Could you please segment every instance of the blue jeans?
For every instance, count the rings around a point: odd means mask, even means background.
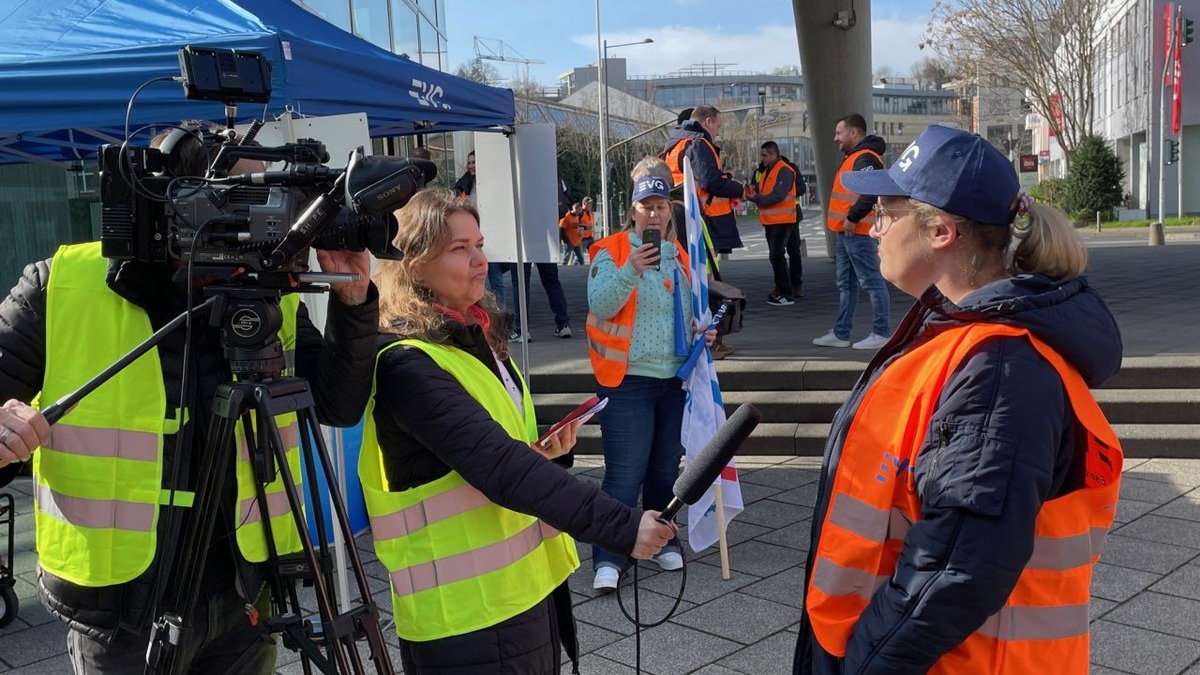
[[[488,263],[487,280],[487,287],[492,292],[501,308],[504,308],[505,303],[504,298],[503,267],[504,263]]]
[[[672,488],[679,474],[680,461],[684,451],[681,442],[681,427],[685,401],[685,393],[679,378],[664,379],[627,375],[617,388],[598,387],[598,395],[609,399],[600,421],[605,462],[605,470],[602,491],[628,506],[636,506],[640,492],[642,509],[662,511],[672,498]],[[610,566],[620,569],[625,565],[625,556],[593,546],[593,567]],[[678,548],[678,539],[673,539],[666,546]]]
[[[555,320],[556,330],[569,326],[569,319],[565,294],[559,278],[557,263],[525,263],[524,270],[527,308],[530,302],[530,279],[532,266],[536,264],[540,280],[545,292]],[[509,308],[515,315],[513,330],[521,333],[521,328],[518,299],[518,282],[516,274],[517,263],[498,263],[503,272],[510,274],[512,304]],[[492,271],[489,266],[489,278]]]
[[[835,337],[842,340],[850,340],[850,334],[858,299],[859,286],[868,292],[873,311],[872,333],[882,336],[890,335],[889,321],[890,303],[889,293],[880,272],[878,250],[878,241],[867,235],[848,236],[839,232],[836,236],[836,275],[839,292],[839,312],[834,328]]]

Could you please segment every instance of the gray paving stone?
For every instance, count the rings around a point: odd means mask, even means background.
[[[1148,502],[1144,502],[1123,498],[1118,501],[1117,511],[1114,520],[1115,523],[1126,523],[1159,508],[1159,504]]]
[[[1089,675],[1127,675],[1124,671],[1120,671],[1092,664],[1089,670]]]
[[[1136,471],[1125,471],[1139,478],[1174,483],[1190,484],[1194,486],[1200,486],[1200,465],[1193,461],[1176,459],[1153,458],[1145,460],[1136,466]]]
[[[802,506],[808,508],[811,516],[811,511],[815,494],[813,490],[807,486],[802,487],[775,494],[770,498],[773,500]]]
[[[1200,490],[1195,490],[1168,503],[1153,511],[1154,515],[1177,518],[1194,521],[1200,521]]]
[[[1106,540],[1104,551],[1101,555],[1101,561],[1118,566],[1166,574],[1176,569],[1183,564],[1197,556],[1196,551],[1192,549],[1136,539],[1118,534],[1110,534]]]
[[[802,552],[810,550],[811,520],[804,520],[782,528],[775,529],[757,537],[755,540],[795,549]]]
[[[1094,568],[1091,586],[1091,595],[1118,602],[1124,602],[1160,579],[1162,575],[1157,573],[1135,570],[1116,566],[1100,562]]]
[[[590,624],[577,622],[580,654],[588,654],[624,638],[624,635]]]
[[[1178,545],[1192,549],[1200,549],[1200,522],[1159,516],[1151,514],[1137,519],[1123,526],[1115,531],[1118,535],[1157,542]]]
[[[65,634],[65,626],[57,622],[25,629],[6,639],[3,644],[2,659],[10,666],[15,668],[35,663],[53,656],[66,653]]]
[[[21,667],[10,670],[0,670],[7,675],[60,675],[71,672],[70,662],[65,654],[64,655],[43,660]]]
[[[766,578],[802,562],[803,558],[796,550],[757,541],[750,541],[730,548],[730,567],[734,572],[747,573],[755,577]],[[720,567],[720,560],[715,552],[702,557],[699,562]]]
[[[728,545],[732,547],[743,542],[751,540],[771,531],[770,527],[751,522],[741,517],[746,513],[744,512],[732,520],[727,530],[726,535]],[[692,552],[688,559],[696,559],[717,550],[717,545],[713,544],[710,548],[698,553]],[[750,509],[756,509],[758,505],[752,505]]]
[[[1146,592],[1138,595],[1111,611],[1105,616],[1105,620],[1125,624],[1191,639],[1200,638],[1200,601],[1152,592]]]
[[[684,600],[694,603],[704,603],[733,592],[747,585],[758,582],[761,578],[745,573],[731,573],[729,580],[721,579],[721,571],[719,566],[688,563],[687,568],[686,587],[684,591]],[[642,587],[665,596],[673,598],[680,592],[681,575],[662,573],[644,581]]]
[[[1200,565],[1190,564],[1181,567],[1150,587],[1151,590],[1161,593],[1189,598],[1200,601]]]
[[[1123,476],[1120,489],[1120,498],[1157,504],[1163,504],[1187,492],[1195,486],[1179,483],[1140,479],[1135,473],[1130,472]]]
[[[758,597],[768,599],[778,603],[799,609],[803,606],[803,590],[804,568],[799,565],[785,570],[775,575],[746,586],[741,592]],[[796,619],[800,618],[797,612]]]
[[[753,508],[756,503],[762,500],[772,496],[782,491],[780,488],[766,485],[760,485],[746,481],[742,481],[740,486],[742,491],[743,503],[748,508]]]
[[[780,528],[800,521],[811,516],[811,509],[803,506],[766,499],[749,505],[738,517],[740,520],[770,528]]]
[[[578,621],[588,623],[626,636],[633,635],[634,627],[619,608],[617,595],[613,593],[595,598],[575,606],[575,616]],[[657,621],[664,617],[675,601],[675,597],[669,597],[640,588],[639,601],[642,622],[647,623]],[[621,595],[626,611],[633,615],[633,588],[622,588]],[[681,613],[692,608],[694,604],[685,600],[681,602],[677,611]]]
[[[774,487],[781,491],[791,490],[801,486],[816,482],[819,478],[819,469],[780,467],[756,471],[742,479],[742,483],[749,482]]]
[[[735,592],[720,597],[677,616],[672,621],[709,633],[718,633],[723,637],[745,644],[752,644],[780,631],[800,618],[798,610],[762,598]]]
[[[636,672],[634,668],[620,663],[615,662],[592,653],[582,656],[580,660],[580,671],[581,675],[628,675]],[[564,672],[569,672],[569,670],[564,670]]]
[[[1089,604],[1089,622],[1093,622],[1103,617],[1109,611],[1118,605],[1117,602],[1095,597],[1091,597]]]
[[[690,672],[708,664],[716,662],[739,648],[738,643],[671,622],[642,632],[641,664],[643,672],[659,675],[676,675]],[[596,652],[601,656],[623,664],[633,664],[635,657],[635,638],[631,636]]]
[[[733,670],[717,665],[709,665],[695,671],[690,675],[741,675],[740,671]]]
[[[757,675],[790,675],[797,637],[794,633],[783,631],[724,658],[718,663],[741,672]]]
[[[1200,642],[1181,638],[1112,622],[1102,620],[1092,624],[1091,631],[1092,636],[1091,659],[1092,663],[1137,675],[1175,675],[1200,657]]]

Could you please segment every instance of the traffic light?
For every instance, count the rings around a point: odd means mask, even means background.
[[[1182,44],[1186,45],[1194,41],[1194,20],[1184,19],[1183,20]]]
[[[1164,154],[1164,165],[1170,165],[1174,164],[1178,161],[1179,153],[1179,145],[1177,141],[1166,139],[1165,141]]]

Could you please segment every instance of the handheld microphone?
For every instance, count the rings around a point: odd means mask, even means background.
[[[762,414],[753,404],[743,404],[733,413],[706,445],[695,461],[690,462],[675,483],[672,490],[674,497],[661,514],[661,519],[669,523],[684,505],[696,504],[715,481],[745,440],[761,421]]]

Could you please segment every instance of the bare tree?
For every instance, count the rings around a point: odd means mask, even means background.
[[[1063,148],[1068,164],[1079,142],[1094,131],[1094,102],[1097,70],[1104,64],[1097,32],[1105,0],[935,0],[923,44],[944,58],[961,77],[976,86],[1007,84],[1026,90],[1034,108],[1041,114]]]
[[[491,86],[495,86],[501,83],[503,79],[498,70],[493,64],[485,62],[477,58],[459,65],[455,72],[456,76],[476,82]]]
[[[950,82],[955,78],[950,65],[943,58],[926,56],[912,65],[910,75],[914,80],[931,85],[937,89]]]

